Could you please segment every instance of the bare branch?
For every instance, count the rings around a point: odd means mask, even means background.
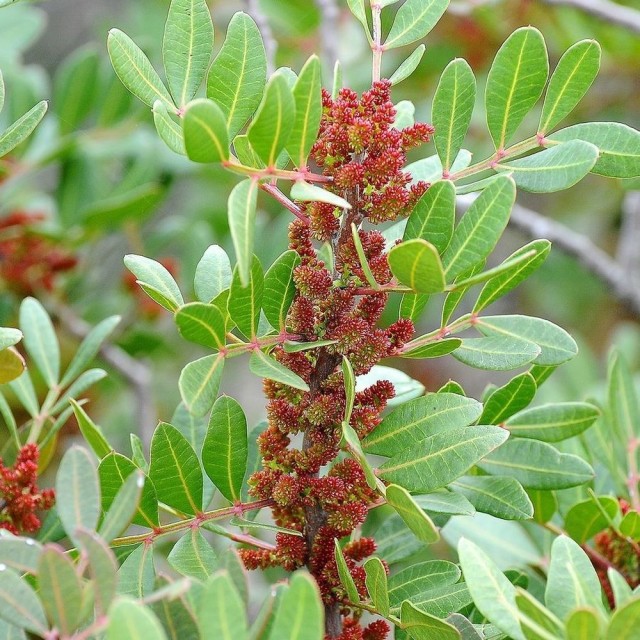
[[[100,357],[123,377],[131,385],[136,401],[136,418],[141,438],[148,445],[157,422],[157,417],[152,390],[152,374],[150,369],[143,363],[137,360],[116,345],[104,343],[100,350]],[[56,301],[48,300],[47,305],[51,311],[58,319],[67,332],[78,339],[84,339],[92,328],[74,313],[69,307]]]
[[[259,4],[259,0],[245,0],[248,12],[253,18],[257,25],[261,33],[265,48],[267,61],[267,72],[270,76],[276,69],[276,60],[277,42],[274,37],[271,27]]]
[[[634,9],[629,7],[623,6],[609,0],[542,0],[543,3],[555,6],[565,6],[575,8],[583,11],[593,16],[610,23],[630,30],[640,34],[640,11]]]
[[[338,25],[339,11],[336,0],[314,0],[319,9],[322,17],[320,29],[320,33],[322,49],[322,56],[325,68],[332,73],[335,63],[338,58]]]
[[[608,292],[635,314],[640,316],[640,290],[629,277],[627,271],[608,254],[597,246],[587,237],[554,220],[549,219],[542,215],[517,203],[513,208],[509,226],[522,232],[532,239],[545,238],[549,240],[564,253],[573,257],[588,271],[594,275],[607,286]],[[462,210],[466,210],[476,197],[474,195],[458,197],[458,207]]]

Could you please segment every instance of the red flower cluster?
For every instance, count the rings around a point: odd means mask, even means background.
[[[402,171],[408,149],[428,140],[433,128],[422,123],[403,130],[394,128],[395,110],[390,100],[390,83],[382,80],[360,98],[352,90],[344,89],[334,102],[328,94],[323,95],[324,110],[318,139],[311,152],[314,159],[332,179],[328,188],[349,201],[353,208],[345,212],[325,203],[299,204],[309,217],[310,225],[299,219],[289,225],[290,246],[301,258],[294,274],[296,293],[286,324],[302,341],[333,340],[333,344],[304,352],[288,353],[277,347],[272,355],[308,383],[310,391],[304,392],[266,379],[269,425],[258,440],[264,467],[250,478],[251,492],[256,498],[274,500],[273,515],[277,524],[301,533],[303,537],[278,533],[275,551],[242,549],[241,553],[247,568],[281,566],[291,571],[305,564],[318,583],[327,610],[340,611],[344,619],[340,640],[385,640],[390,627],[382,620],[363,628],[359,622],[361,612],[350,605],[338,574],[335,558],[335,541],[350,537],[342,552],[361,596],[366,599],[365,573],[361,563],[376,550],[375,540],[355,534],[379,496],[368,486],[361,465],[352,458],[339,459],[342,423],[345,417],[346,401],[341,362],[347,357],[356,375],[366,374],[380,360],[395,354],[412,336],[415,328],[409,320],[401,320],[384,329],[378,325],[388,297],[384,292],[362,293],[360,288],[368,286],[350,226],[389,220],[408,214],[429,185],[422,183],[410,186],[411,177]],[[381,381],[356,394],[349,424],[362,439],[381,421],[381,413],[395,393],[391,382]],[[379,232],[359,230],[359,238],[370,268],[380,285],[391,281],[384,238]],[[331,267],[319,260],[313,243],[317,240],[331,241],[336,263]]]
[[[45,216],[18,211],[0,219],[0,281],[10,290],[21,296],[33,295],[38,289],[53,290],[57,274],[73,269],[77,263],[77,258],[56,246],[51,240],[35,234],[32,229],[33,225],[43,220]]]
[[[40,528],[41,522],[35,512],[50,509],[55,502],[55,498],[53,489],[40,490],[37,485],[37,475],[39,451],[35,444],[28,444],[23,446],[18,455],[14,467],[6,467],[0,457],[0,529],[5,529],[17,535],[21,533],[33,533]]]

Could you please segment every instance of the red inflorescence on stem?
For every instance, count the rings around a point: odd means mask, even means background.
[[[323,92],[323,115],[318,138],[312,150],[313,159],[332,180],[327,188],[349,201],[353,208],[346,212],[324,203],[298,203],[310,220],[309,226],[295,219],[289,227],[290,248],[298,253],[301,262],[293,274],[297,292],[287,317],[287,326],[304,341],[333,340],[334,344],[291,355],[278,348],[273,353],[276,359],[302,377],[311,389],[307,393],[267,379],[264,384],[269,423],[258,442],[263,468],[250,478],[251,493],[258,499],[274,499],[273,516],[278,525],[300,532],[302,537],[278,534],[276,551],[242,549],[244,564],[250,569],[280,566],[290,570],[306,565],[316,580],[327,608],[339,607],[343,617],[341,640],[385,640],[390,627],[379,620],[364,628],[360,624],[360,611],[352,606],[340,581],[335,560],[335,540],[350,537],[342,552],[362,598],[367,597],[362,562],[376,551],[375,540],[356,534],[379,495],[368,486],[361,464],[351,458],[336,460],[340,451],[341,425],[346,409],[344,381],[340,366],[344,356],[350,361],[356,376],[365,374],[382,359],[393,355],[412,338],[414,327],[410,320],[400,320],[385,329],[378,326],[388,295],[381,291],[361,296],[358,291],[367,281],[351,232],[351,224],[376,223],[407,215],[429,185],[420,182],[411,186],[411,176],[403,171],[407,150],[430,139],[433,128],[422,123],[402,130],[393,127],[396,113],[390,98],[390,82],[381,80],[359,98],[351,89],[343,89],[335,100]],[[394,394],[393,384],[381,380],[356,394],[349,424],[362,439],[381,421],[381,414]],[[379,232],[359,229],[359,239],[376,282],[383,284],[392,281],[384,238]],[[331,241],[336,264],[328,266],[317,257],[314,241]],[[294,447],[293,437],[303,437],[302,448]]]
[[[52,292],[57,274],[72,270],[77,264],[77,259],[71,254],[61,249],[48,238],[35,234],[33,226],[45,219],[43,215],[17,211],[0,219],[0,282],[6,285],[8,289],[21,296],[32,295],[42,289]]]
[[[7,468],[0,457],[0,529],[5,529],[17,535],[23,533],[33,533],[40,528],[41,522],[36,512],[50,509],[55,502],[54,489],[39,489],[37,485],[37,476],[39,453],[37,445],[33,444],[27,444],[22,447],[13,466]]]

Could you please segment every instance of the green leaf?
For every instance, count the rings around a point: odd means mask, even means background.
[[[248,453],[247,434],[247,422],[242,408],[232,397],[222,396],[214,404],[202,452],[202,460],[205,471],[214,484],[226,499],[233,503],[241,501],[240,494],[247,464]]]
[[[453,357],[471,367],[488,370],[512,370],[534,361],[539,357],[541,350],[537,345],[521,339],[504,336],[489,336],[491,337],[463,339],[461,346],[452,353]]]
[[[395,246],[390,251],[388,257],[390,269],[396,278],[402,283],[418,293],[435,293],[443,291],[445,287],[444,272],[437,249],[431,243],[421,239],[412,239]]]
[[[426,592],[455,584],[459,580],[461,573],[457,566],[451,562],[442,560],[432,560],[412,565],[400,571],[389,578],[389,601],[392,609],[397,609],[404,600],[415,598]]]
[[[197,603],[197,617],[202,636],[214,638],[221,640],[244,640],[247,636],[247,618],[244,604],[232,580],[227,571],[220,571],[210,577],[202,590]]]
[[[274,74],[269,81],[265,90],[264,96],[256,114],[247,131],[248,139],[255,151],[268,167],[274,166],[279,153],[286,145],[294,125],[296,114],[296,107],[291,88],[282,74]]]
[[[125,265],[136,277],[139,284],[152,299],[169,311],[174,312],[185,303],[177,284],[168,270],[158,262],[143,256],[129,254],[124,257]]]
[[[424,510],[429,513],[453,515],[474,515],[476,511],[472,504],[462,495],[444,488],[427,494],[413,496],[414,501]]]
[[[29,573],[36,574],[39,559],[43,549],[42,545],[31,538],[26,538],[14,536],[0,536],[0,562],[19,573]]]
[[[289,582],[289,588],[282,594],[273,625],[270,638],[287,638],[287,640],[322,640],[324,636],[324,613],[317,585],[311,576],[303,572],[295,572]]]
[[[257,257],[253,256],[249,278],[247,284],[243,284],[239,265],[234,269],[228,303],[228,310],[232,319],[247,338],[252,339],[257,335],[264,290],[264,277],[261,264]]]
[[[549,366],[562,364],[575,356],[578,350],[576,343],[568,333],[556,325],[544,319],[518,315],[507,315],[503,316],[487,316],[479,318],[474,326],[482,333],[489,336],[503,336],[520,340],[526,340],[540,347],[541,351],[535,361],[537,365]]]
[[[131,553],[130,553],[122,564],[118,573],[118,588],[117,590],[120,595],[129,595],[133,597],[140,598],[151,593],[155,587],[155,578],[156,574],[153,559],[153,545],[141,544]]]
[[[590,427],[600,415],[598,408],[588,403],[572,402],[541,405],[518,413],[507,419],[504,425],[513,436],[536,439],[548,442],[556,442],[570,438],[581,433]]]
[[[640,513],[633,511],[629,511],[622,519],[619,527],[622,534],[632,539],[636,542],[640,540]]]
[[[28,371],[24,371],[19,377],[12,380],[8,385],[32,418],[38,414],[39,409],[39,405],[31,379]]]
[[[251,355],[249,366],[252,373],[262,378],[266,378],[303,391],[309,391],[309,386],[301,377],[271,357],[261,351],[257,350]]]
[[[282,331],[285,327],[287,313],[295,295],[295,286],[293,280],[293,272],[300,262],[300,258],[296,252],[290,250],[280,255],[264,275],[264,292],[262,304],[265,316],[274,328]]]
[[[0,136],[0,158],[8,154],[20,144],[27,139],[42,119],[47,111],[48,105],[46,101],[40,101],[25,114],[7,128]]]
[[[20,306],[20,326],[23,333],[23,343],[28,353],[38,368],[49,388],[54,387],[59,382],[60,368],[60,349],[53,325],[45,309],[35,298],[27,297],[22,302]]]
[[[616,609],[619,609],[633,597],[633,591],[625,578],[617,571],[610,566],[607,570],[607,578],[612,589]]]
[[[454,626],[417,608],[413,603],[406,601],[401,604],[401,621],[400,628],[408,630],[409,636],[415,640],[460,640],[461,636]]]
[[[353,603],[356,604],[360,602],[360,596],[353,577],[350,572],[341,548],[338,539],[334,539],[334,555],[339,578],[343,588],[345,589],[348,600]]]
[[[216,570],[218,564],[216,555],[212,547],[198,528],[193,528],[180,538],[167,557],[169,564],[179,573],[185,576],[204,581]]]
[[[549,136],[549,140],[564,142],[575,140],[581,140],[593,144],[598,148],[600,153],[599,158],[592,170],[593,173],[609,177],[620,178],[632,178],[640,175],[640,131],[623,124],[612,122],[596,122],[575,125],[565,128]]]
[[[640,400],[637,393],[634,378],[625,357],[615,349],[610,355],[608,370],[608,387],[607,391],[608,401],[608,416],[615,432],[621,440],[625,439],[632,440],[636,434],[640,434]]]
[[[457,349],[462,343],[461,338],[447,338],[435,342],[416,347],[411,348],[410,343],[404,347],[409,350],[401,352],[400,357],[416,359],[433,358],[441,357],[451,353]]]
[[[82,611],[82,587],[80,579],[70,558],[57,545],[47,545],[41,555],[38,567],[38,581],[39,593],[50,620],[63,636],[69,636],[77,629]]]
[[[329,345],[336,344],[338,340],[319,340],[312,342],[301,342],[285,341],[283,344],[284,351],[288,353],[294,353],[318,348]]]
[[[452,489],[466,497],[477,511],[488,514],[504,520],[529,520],[533,515],[534,510],[530,499],[520,483],[512,477],[473,476],[463,476],[451,484]]]
[[[165,423],[160,423],[152,436],[149,476],[154,484],[159,500],[184,513],[191,514],[198,514],[202,508],[203,480],[200,464],[197,456],[192,447],[183,435],[172,425]]]
[[[527,640],[552,640],[565,637],[565,633],[564,624],[559,620],[534,597],[522,588],[518,588],[515,600],[518,608],[521,614],[520,621],[523,632]]]
[[[429,393],[424,396],[405,402],[384,417],[382,421],[362,442],[364,449],[369,453],[388,456],[392,456],[406,449],[416,449],[425,438],[438,433],[442,433],[470,425],[478,418],[482,411],[482,405],[473,399],[450,393]]]
[[[79,126],[93,108],[98,86],[100,66],[100,58],[93,47],[82,47],[72,54],[62,64],[56,72],[54,86],[54,96],[53,100],[55,111],[58,117],[58,125],[61,134],[66,135],[79,128]]]
[[[119,598],[114,602],[109,611],[106,640],[121,640],[125,637],[129,640],[167,640],[167,637],[159,621],[149,608],[138,602],[128,598]]]
[[[466,212],[455,229],[452,239],[443,256],[446,277],[449,282],[461,273],[471,268],[488,256],[496,245],[506,226],[514,202],[516,189],[513,180],[506,176],[501,176],[486,187]]]
[[[205,252],[203,256],[198,263],[194,278],[194,287],[196,295],[201,302],[208,303],[212,301],[223,291],[229,288],[231,284],[232,272],[229,259],[223,248],[217,245],[211,245]]]
[[[0,618],[17,627],[34,633],[42,637],[46,635],[48,627],[43,607],[36,593],[28,583],[3,564],[0,568]]]
[[[483,424],[499,424],[514,414],[528,406],[533,399],[537,390],[537,386],[533,377],[530,373],[526,372],[515,377],[502,387],[495,389],[485,401],[483,411],[480,417],[479,422]]]
[[[186,155],[186,151],[182,126],[170,116],[166,106],[161,100],[155,100],[153,107],[153,114],[154,124],[159,136],[171,150],[180,155]]]
[[[251,17],[244,12],[237,12],[232,18],[228,26],[225,42],[210,68],[207,83],[207,97],[215,101],[225,113],[230,140],[234,138],[257,108],[261,100],[266,80],[266,54],[260,31]]]
[[[438,530],[425,511],[421,509],[406,489],[402,487],[392,484],[387,487],[386,492],[386,501],[400,516],[418,539],[427,544],[431,544],[438,541],[440,537]]]
[[[425,37],[440,19],[447,8],[450,0],[406,0],[397,13],[389,34],[384,43],[385,50],[410,44]]]
[[[541,134],[546,134],[574,110],[597,76],[600,66],[601,50],[600,45],[594,40],[583,40],[571,46],[560,59],[550,79],[544,102],[538,130]]]
[[[72,446],[63,456],[56,478],[56,506],[61,521],[67,534],[73,539],[76,528],[81,526],[94,532],[100,513],[100,489],[97,471],[87,451],[77,446]]]
[[[601,625],[599,619],[595,610],[587,607],[581,607],[573,611],[567,618],[565,623],[567,640],[591,640],[594,638],[601,638]]]
[[[127,477],[115,496],[111,505],[106,513],[99,530],[99,534],[103,541],[109,543],[126,529],[132,521],[139,507],[145,484],[145,475],[142,470],[138,470]]]
[[[553,542],[551,549],[551,556],[545,593],[545,601],[548,608],[561,619],[565,620],[574,608],[586,605],[593,608],[599,612],[604,612],[602,601],[601,586],[595,570],[588,557],[578,544],[566,536],[562,535],[557,537]]]
[[[121,320],[121,316],[112,316],[103,320],[94,327],[91,330],[83,340],[61,379],[60,384],[63,387],[71,383],[85,368],[94,359],[103,343],[106,339],[110,335]]]
[[[459,542],[458,551],[465,581],[472,596],[476,608],[491,622],[503,632],[515,640],[525,640],[519,622],[519,614],[515,602],[516,590],[506,577],[502,574],[485,553],[469,540],[463,539]]]
[[[546,193],[564,190],[574,185],[589,173],[598,159],[598,149],[595,145],[579,140],[572,140],[526,157],[508,162],[500,163],[495,167],[508,171],[513,178],[517,186],[527,191]]]
[[[181,335],[187,340],[216,350],[224,348],[226,341],[226,326],[225,319],[217,306],[198,302],[193,302],[180,307],[175,314],[175,321]]]
[[[485,93],[485,101],[488,127],[496,149],[503,149],[541,95],[547,80],[549,66],[546,47],[542,34],[534,27],[522,27],[510,35],[497,53],[488,75]]]
[[[439,433],[424,439],[418,450],[414,448],[405,449],[393,457],[380,468],[379,476],[388,481],[396,483],[410,491],[428,492],[446,485],[465,473],[468,469],[505,441],[509,434],[497,427],[487,426],[475,426],[467,428],[459,428]]]
[[[180,375],[179,382],[180,395],[189,412],[196,416],[202,416],[210,410],[218,394],[225,359],[218,354],[214,355],[206,356],[188,364],[184,367]]]
[[[23,335],[21,331],[17,329],[11,328],[0,327],[0,350],[4,350],[8,347],[16,345],[22,339]]]
[[[343,356],[342,365],[342,369],[345,392],[345,406],[344,423],[349,424],[351,419],[352,413],[354,407],[356,382],[355,375],[351,363],[346,356]]]
[[[12,347],[0,350],[0,384],[10,383],[20,377],[25,372],[26,366],[25,360],[19,352]]]
[[[378,613],[387,618],[389,614],[389,598],[386,569],[381,560],[376,557],[371,557],[363,565],[366,574],[365,583],[370,597]]]
[[[347,4],[351,12],[362,25],[369,41],[371,41],[371,36],[365,10],[365,0],[347,0]]]
[[[433,182],[442,178],[443,170],[441,162],[437,154],[429,157],[419,160],[408,165],[403,169],[412,176],[412,185],[419,181]],[[451,168],[449,173],[454,174],[470,165],[472,158],[472,153],[465,149],[461,150]]]
[[[5,96],[5,89],[4,82],[1,70],[0,73],[0,112],[1,112],[4,106]]]
[[[428,294],[417,294],[407,293],[402,295],[399,312],[399,318],[408,318],[414,322],[414,324],[418,321],[428,302],[430,297]]]
[[[606,634],[606,640],[633,640],[637,635],[640,622],[640,600],[636,598],[631,600],[621,607],[615,610],[611,619],[609,627]]]
[[[435,181],[416,204],[409,216],[403,237],[404,241],[420,238],[429,242],[437,249],[438,253],[443,253],[450,242],[453,232],[455,217],[455,187],[451,181]]]
[[[107,45],[109,55],[113,68],[123,84],[129,91],[150,107],[159,99],[166,105],[169,111],[175,112],[176,108],[169,93],[143,51],[124,33],[117,29],[111,29],[108,34]]]
[[[76,537],[83,553],[88,562],[93,581],[95,602],[98,613],[105,615],[116,593],[118,565],[114,554],[104,541],[96,533],[81,529],[76,532]]]
[[[319,58],[314,55],[309,58],[302,69],[293,89],[293,96],[295,104],[295,122],[286,147],[295,167],[302,168],[306,166],[309,153],[317,137],[322,111],[321,82],[321,64]]]
[[[476,82],[472,69],[464,59],[454,59],[445,69],[441,77],[433,98],[432,119],[435,129],[434,142],[444,170],[448,173],[461,148],[470,124],[476,96]]]
[[[184,113],[183,122],[184,141],[187,155],[193,161],[203,163],[216,163],[228,160],[229,156],[229,141],[225,116],[221,108],[213,101],[209,99],[197,99],[188,104]]]
[[[312,184],[306,182],[302,180],[298,180],[293,185],[290,192],[290,196],[292,200],[304,202],[325,202],[344,209],[351,209],[351,204],[343,198],[327,190]]]
[[[359,463],[365,475],[368,486],[372,489],[378,488],[380,483],[377,478],[363,451],[359,438],[355,430],[343,420],[342,425],[342,430],[343,442],[346,444],[346,448],[349,452]]]
[[[101,461],[98,469],[102,495],[102,507],[104,511],[108,511],[126,480],[138,471],[138,467],[130,460],[121,454],[112,452]],[[146,476],[136,515],[133,519],[133,523],[150,528],[158,527],[158,500],[153,482]]]
[[[550,253],[551,243],[547,240],[542,239],[533,241],[511,254],[502,264],[534,251],[535,253],[523,261],[519,261],[507,271],[496,276],[487,282],[480,293],[473,309],[473,313],[478,313],[512,290],[542,265]]]
[[[182,106],[192,99],[200,86],[209,66],[214,39],[214,31],[210,13],[205,0],[172,0],[165,27],[162,51],[164,67],[170,91],[178,105]]]
[[[598,496],[597,501],[591,498],[574,504],[565,515],[564,528],[568,535],[581,545],[597,533],[608,527],[620,511],[617,500],[608,496]]]
[[[519,481],[524,487],[541,490],[562,489],[581,485],[591,480],[594,476],[593,469],[583,460],[575,455],[561,453],[551,445],[536,440],[518,439],[510,439],[498,449],[490,454],[478,464],[485,472],[497,475],[508,475]]]
[[[411,75],[418,66],[423,56],[426,49],[425,44],[420,44],[390,77],[389,81],[392,85],[396,85]]]
[[[236,185],[229,196],[228,205],[228,211],[229,225],[236,255],[241,282],[243,286],[248,286],[253,253],[255,230],[255,221],[257,201],[257,183],[251,179],[246,179]]]

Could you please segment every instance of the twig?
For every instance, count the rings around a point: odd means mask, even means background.
[[[137,421],[142,439],[145,444],[149,444],[151,435],[157,423],[157,417],[152,390],[152,374],[150,369],[143,363],[133,358],[122,349],[112,344],[104,343],[99,352],[102,359],[111,366],[131,385],[136,401]],[[70,308],[58,302],[49,300],[48,305],[52,312],[59,320],[66,331],[78,339],[82,339],[87,336],[92,328],[85,322],[76,316]]]
[[[630,279],[626,270],[609,255],[592,242],[587,236],[576,232],[561,223],[547,218],[536,212],[516,203],[513,209],[510,220],[510,225],[532,238],[546,238],[556,245],[558,249],[575,258],[586,269],[600,280],[607,286],[609,293],[626,306],[635,314],[640,316],[640,291]],[[471,196],[463,196],[458,198],[458,206],[465,211],[475,198]]]
[[[260,188],[264,191],[268,193],[282,205],[292,213],[307,226],[309,226],[310,221],[307,215],[293,202],[273,184],[265,183],[260,183]]]
[[[252,16],[262,36],[265,48],[267,61],[267,72],[269,76],[276,70],[276,62],[277,42],[273,36],[273,32],[267,18],[260,7],[258,0],[245,0],[249,14]]]
[[[314,0],[321,13],[321,18],[320,33],[322,49],[322,56],[325,67],[331,73],[338,58],[338,25],[339,11],[336,0]]]
[[[610,23],[630,30],[640,34],[640,11],[634,9],[629,7],[623,6],[609,0],[542,0],[543,3],[555,6],[565,6],[575,8],[583,11],[593,16]]]
[[[381,62],[383,50],[383,46],[381,43],[382,32],[381,34],[381,6],[377,1],[371,0],[373,40],[371,44],[371,48],[373,53],[372,76],[372,84],[379,81],[381,77]]]

